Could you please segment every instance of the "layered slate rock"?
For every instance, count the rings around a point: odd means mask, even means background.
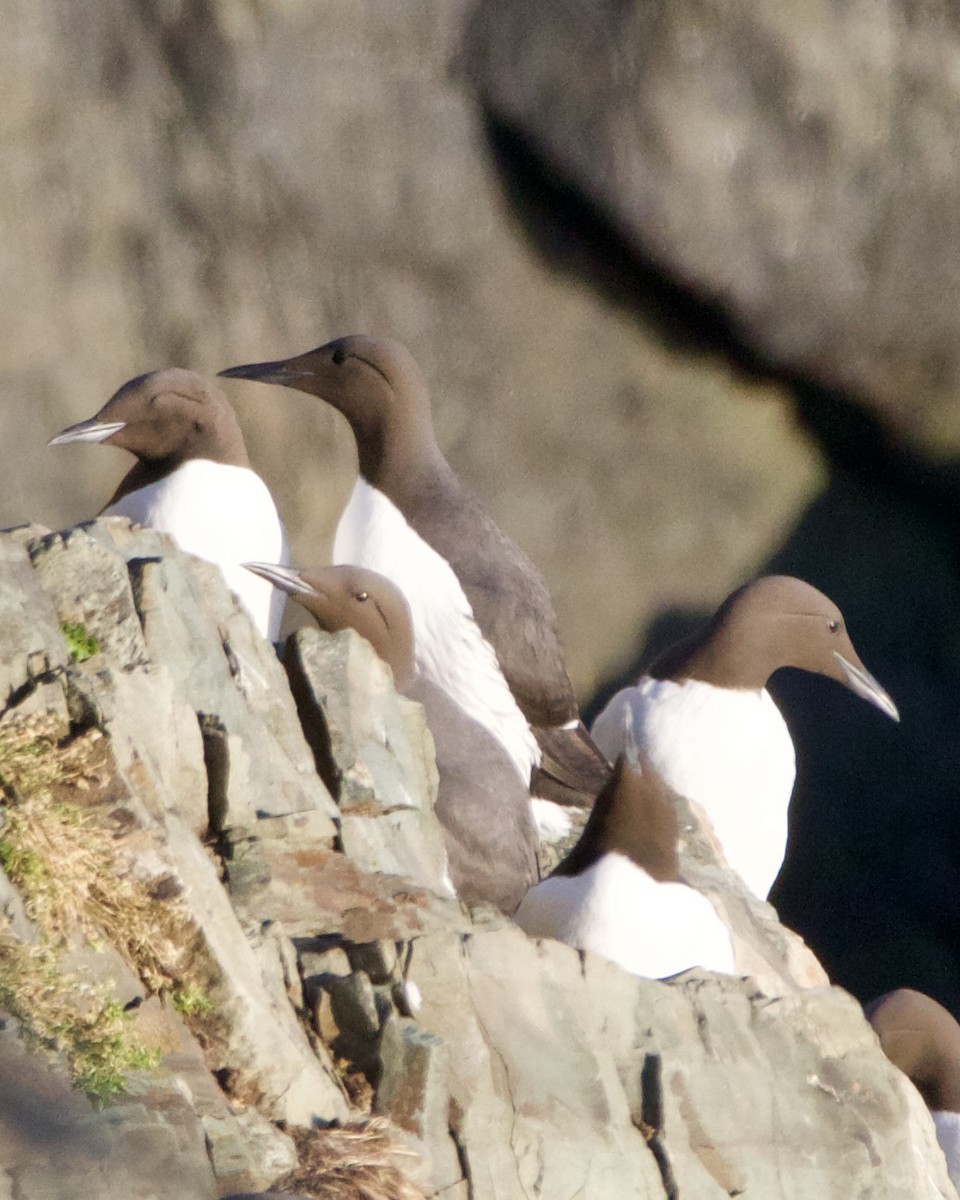
[[[153,534],[108,521],[53,535],[32,530],[0,535],[0,565],[16,564],[0,586],[23,599],[37,618],[14,623],[0,641],[0,669],[21,680],[0,711],[0,853],[10,876],[0,875],[0,992],[12,1015],[0,1017],[0,1194],[35,1200],[88,1194],[120,1199],[147,1189],[164,1200],[209,1200],[285,1185],[302,1191],[310,1173],[303,1137],[330,1138],[329,1178],[371,1187],[391,1200],[425,1196],[456,1200],[568,1200],[672,1200],[686,1196],[941,1198],[951,1195],[930,1119],[918,1095],[885,1059],[854,1001],[828,985],[808,950],[734,880],[693,805],[681,810],[683,871],[729,919],[744,978],[690,973],[668,982],[647,981],[556,942],[534,942],[493,909],[461,906],[444,885],[429,739],[418,707],[398,699],[370,649],[357,639],[300,633],[286,652],[326,735],[327,772],[341,809],[318,778],[282,669],[213,572]],[[51,996],[77,1022],[109,1005],[115,1064],[98,1085],[102,1111],[69,1085],[81,1054],[73,1036],[41,1023]],[[26,820],[45,830],[59,896],[73,905],[68,935],[52,928],[49,906],[12,848]],[[390,836],[351,840],[336,828],[350,817],[376,825],[399,809],[406,818]],[[114,608],[118,628],[89,600],[88,586]],[[275,794],[252,764],[277,772]]]
[[[177,694],[199,715],[207,756],[216,762],[216,772],[210,772],[216,793],[211,799],[214,829],[248,825],[261,816],[281,816],[303,811],[324,812],[330,819],[326,827],[332,840],[336,808],[315,771],[281,670],[271,646],[259,637],[227,588],[217,567],[192,559],[192,570],[183,571],[170,538],[149,530],[131,531],[126,520],[114,518],[78,527],[77,533],[99,542],[106,538],[123,557],[129,576],[128,586],[151,662],[170,671]],[[211,655],[209,648],[220,643],[221,653]]]
[[[638,285],[650,264],[677,288],[706,300],[754,356],[787,372],[861,396],[918,445],[956,450],[960,442],[960,259],[955,204],[960,172],[953,149],[960,134],[960,83],[950,65],[960,48],[960,27],[953,13],[932,5],[919,9],[890,0],[864,7],[834,2],[799,8],[768,0],[734,7],[695,0],[666,4],[637,0],[598,7],[538,0],[483,0],[474,6],[463,58],[476,90],[493,119],[518,134],[545,176],[582,198],[635,265]]]
[[[63,671],[70,658],[53,604],[45,592],[38,588],[32,574],[29,553],[16,538],[4,537],[0,543],[0,627],[3,631],[4,643],[0,681],[0,700],[5,706],[27,694],[48,676]]]
[[[126,1094],[91,1132],[99,1166],[89,1194],[127,1196],[133,1187],[126,1174],[141,1153],[141,1173],[186,1200],[216,1196],[218,1187],[261,1187],[294,1167],[297,1155],[269,1119],[303,1123],[345,1118],[348,1106],[323,1047],[312,1043],[289,999],[279,939],[259,919],[243,927],[230,902],[215,858],[199,837],[224,833],[226,817],[256,826],[258,810],[292,812],[310,821],[317,841],[329,850],[336,833],[333,802],[317,776],[274,650],[262,642],[219,578],[149,531],[132,534],[126,524],[110,520],[56,535],[17,532],[0,537],[0,556],[17,567],[1,589],[20,604],[21,620],[4,626],[1,659],[20,679],[0,716],[0,776],[13,804],[42,799],[71,822],[75,811],[110,839],[112,867],[132,897],[155,907],[155,916],[139,935],[135,908],[122,955],[103,958],[103,934],[80,921],[69,959],[55,950],[64,979],[131,1008],[130,1038],[161,1055],[158,1068],[126,1075]],[[22,1131],[5,1161],[22,1196],[46,1196],[24,1143],[47,1135],[33,1126]],[[5,882],[1,935],[48,946],[49,939],[28,920],[19,894]],[[234,758],[211,773],[202,727],[208,713],[234,741]],[[181,992],[202,1002],[203,1018],[190,1034],[169,1006]],[[85,1170],[65,1131],[60,1176]],[[59,1123],[68,1131],[90,1104],[76,1093]],[[84,765],[74,773],[50,771],[57,754]],[[144,997],[165,976],[166,1003]],[[36,796],[31,789],[33,759],[44,765]],[[149,982],[145,988],[124,963],[129,954]],[[24,753],[23,779],[8,766]],[[183,1159],[177,1169],[164,1165],[166,1154]],[[237,761],[255,764],[249,771],[236,770]],[[148,937],[141,957],[135,943]],[[12,986],[0,969],[0,986]]]
[[[726,863],[718,840],[704,811],[695,802],[677,796],[680,831],[681,879],[708,897],[731,932],[736,966],[740,973],[753,977],[763,989],[775,994],[783,990],[823,986],[829,982],[826,972],[801,937],[780,923],[773,907],[757,898],[736,873]]]
[[[670,984],[634,979],[607,962],[551,942],[533,943],[511,926],[467,936],[428,935],[409,945],[404,968],[405,994],[418,996],[415,1016],[381,1018],[381,1076],[375,1104],[409,1134],[441,1190],[469,1176],[472,1197],[580,1194],[592,1198],[756,1195],[949,1197],[929,1118],[916,1092],[878,1051],[857,1004],[838,989],[818,988],[771,996],[753,981],[688,972]]]
[[[0,1038],[0,1194],[40,1200],[68,1200],[83,1195],[103,1200],[127,1200],[153,1186],[153,1194],[195,1200],[215,1200],[217,1191],[206,1150],[203,1126],[184,1091],[170,1086],[162,1099],[155,1093],[97,1112],[82,1095],[72,1089],[66,1076],[24,1049],[12,1024],[4,1021]]]
[[[429,887],[452,894],[442,833],[433,813],[438,784],[434,745],[420,705],[397,694],[389,667],[380,660],[367,641],[350,628],[331,635],[306,627],[292,637],[285,660],[300,716],[313,748],[317,765],[337,799],[340,812],[340,837],[344,853],[362,869],[403,875]]]

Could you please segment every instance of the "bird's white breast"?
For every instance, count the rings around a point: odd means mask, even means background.
[[[659,883],[625,856],[608,852],[579,876],[552,876],[530,889],[513,918],[531,936],[552,938],[608,958],[633,974],[662,979],[695,966],[731,974],[735,969],[730,933],[706,897],[682,883]]]
[[[127,494],[103,514],[127,516],[133,522],[171,534],[181,549],[219,566],[231,590],[240,598],[261,634],[271,640],[277,639],[286,596],[239,565],[246,560],[289,564],[289,554],[286,535],[271,494],[262,479],[250,469],[200,459],[188,460],[167,476],[150,485]]]
[[[787,835],[787,812],[795,777],[795,750],[783,718],[766,689],[726,689],[695,680],[679,682],[642,677],[637,686],[620,691],[597,718],[591,732],[601,751],[615,758],[624,744],[624,707],[630,706],[637,743],[672,788],[704,808],[731,868],[737,871],[758,897],[766,898],[783,862]]]
[[[538,745],[503,676],[495,653],[478,628],[471,606],[451,566],[411,528],[399,510],[387,497],[360,477],[337,526],[333,557],[336,564],[353,564],[372,569],[391,579],[404,593],[412,613],[418,672],[450,695],[469,715],[482,724],[503,744],[526,786],[540,758]]]

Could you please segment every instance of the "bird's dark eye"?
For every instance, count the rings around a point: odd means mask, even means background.
[[[841,626],[841,622],[837,620],[831,620],[828,624],[828,628],[831,633],[836,633],[840,630]]]
[[[358,601],[362,602],[367,600],[369,598],[369,594],[365,591],[361,591],[354,594],[356,595],[353,597]]]
[[[335,365],[341,365],[345,360],[347,356],[346,352],[343,347],[338,347],[333,351],[332,360]]]

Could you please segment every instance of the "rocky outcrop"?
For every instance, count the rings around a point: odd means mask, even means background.
[[[106,446],[45,448],[45,437],[97,409],[121,382],[143,371],[175,364],[204,371],[294,353],[351,330],[398,336],[412,347],[430,380],[441,448],[502,525],[542,568],[554,594],[570,670],[582,700],[714,609],[728,591],[764,565],[798,572],[839,601],[865,658],[906,714],[896,738],[821,693],[789,710],[803,762],[781,905],[838,979],[863,999],[900,985],[923,988],[960,1013],[960,932],[952,903],[955,857],[941,831],[960,788],[957,451],[955,189],[955,22],[947,5],[745,5],[446,0],[344,4],[118,0],[36,1],[4,8],[4,165],[0,186],[4,274],[1,432],[5,454],[0,526],[36,519],[58,528],[98,512],[130,461]],[[321,562],[355,469],[351,439],[335,414],[295,393],[235,382],[230,391],[255,463],[275,493],[299,563]]]
[[[774,897],[783,917],[806,937],[835,979],[864,1001],[896,987],[917,987],[960,1015],[960,924],[950,903],[956,864],[943,836],[960,786],[958,564],[960,410],[955,202],[960,93],[950,62],[959,40],[955,13],[893,0],[864,9],[830,1],[796,10],[768,0],[742,5],[634,0],[598,6],[519,0],[474,0],[458,61],[481,106],[491,156],[512,214],[539,255],[564,276],[606,298],[642,340],[654,329],[689,362],[712,363],[690,394],[694,405],[676,438],[657,422],[655,401],[643,436],[631,437],[633,496],[622,496],[624,469],[612,444],[598,472],[604,495],[621,498],[592,530],[610,541],[620,513],[629,514],[641,556],[635,566],[625,545],[609,545],[600,573],[579,557],[576,565],[604,596],[583,599],[605,624],[625,589],[634,604],[633,645],[621,634],[592,713],[723,598],[706,578],[689,590],[680,561],[707,573],[721,560],[731,528],[759,533],[746,482],[714,491],[710,473],[749,447],[768,465],[781,452],[754,431],[712,420],[710,399],[717,366],[766,389],[777,378],[789,407],[820,449],[826,476],[822,493],[786,518],[765,551],[749,550],[741,578],[762,570],[798,574],[838,602],[867,662],[896,698],[904,720],[897,733],[813,680],[775,680],[797,747],[800,770],[791,810],[789,854]],[[618,424],[595,408],[596,420],[614,443]],[[735,495],[745,499],[739,517],[726,524]],[[673,453],[673,484],[659,473]],[[673,511],[673,521],[659,525],[661,504]]]
[[[0,526],[36,519],[58,528],[97,513],[130,463],[127,455],[103,446],[45,448],[46,437],[95,410],[127,379],[149,369],[180,365],[204,372],[306,350],[340,334],[362,331],[406,340],[430,378],[441,447],[506,530],[542,568],[554,592],[572,676],[583,698],[610,664],[625,662],[640,628],[670,601],[714,605],[768,551],[820,483],[816,461],[783,408],[779,388],[739,382],[726,368],[664,343],[657,328],[628,322],[599,297],[546,269],[530,253],[503,203],[487,154],[470,81],[455,66],[470,0],[436,0],[339,6],[296,0],[262,11],[247,0],[173,2],[160,13],[144,0],[70,4],[38,0],[9,10],[1,54],[10,122],[0,189],[7,277],[19,280],[17,293],[0,298],[5,338],[1,367],[8,401],[0,413],[8,483],[0,497]],[[323,405],[293,393],[231,381],[230,389],[253,460],[277,498],[297,563],[320,563],[353,477],[355,457],[345,424]]]
[[[956,267],[954,198],[960,178],[951,150],[960,132],[960,87],[948,64],[960,45],[957,19],[935,8],[916,12],[893,0],[863,10],[836,1],[795,11],[770,0],[731,8],[698,0],[664,5],[641,0],[597,8],[521,0],[484,0],[474,6],[464,63],[490,116],[517,133],[547,169],[591,206],[627,254],[652,264],[668,281],[714,307],[715,318],[757,363],[861,397],[915,445],[955,452],[960,446],[960,360],[958,330],[960,270]]]
[[[292,637],[286,662],[301,721],[312,746],[317,764],[336,796],[340,814],[340,839],[345,852],[360,868],[406,876],[430,888],[452,894],[443,839],[433,811],[438,786],[433,742],[419,706],[396,693],[390,669],[379,659],[368,642],[351,629],[326,638],[314,629],[302,629]]]
[[[368,647],[354,638],[303,630],[286,645],[286,660],[314,747],[304,738],[284,672],[213,570],[177,552],[164,538],[107,519],[54,535],[32,527],[0,535],[0,608],[18,595],[21,617],[2,628],[0,751],[0,1193],[28,1200],[84,1195],[204,1200],[267,1189],[318,1197],[350,1185],[392,1200],[422,1197],[671,1200],[677,1196],[950,1197],[950,1186],[923,1101],[884,1056],[853,999],[829,986],[812,955],[732,878],[693,808],[681,812],[684,870],[731,922],[742,978],[690,972],[669,982],[643,980],[561,944],[532,941],[496,911],[460,906],[444,881],[430,738],[418,707],[398,699]],[[316,756],[341,807],[313,768]]]

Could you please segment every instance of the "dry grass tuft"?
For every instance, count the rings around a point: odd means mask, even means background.
[[[398,1156],[415,1157],[415,1153],[392,1136],[390,1123],[383,1117],[374,1117],[339,1128],[294,1132],[301,1166],[273,1186],[290,1190],[311,1193],[323,1200],[424,1200],[424,1193],[407,1178],[395,1163]]]
[[[0,783],[7,801],[0,804],[0,866],[23,896],[27,914],[38,926],[49,944],[80,933],[95,945],[107,942],[116,947],[153,992],[172,988],[171,969],[192,939],[182,907],[176,898],[160,902],[148,884],[134,877],[118,852],[117,832],[109,815],[100,807],[84,807],[60,796],[73,793],[101,758],[100,735],[96,730],[61,744],[31,725],[0,725]]]
[[[9,799],[14,800],[20,796],[31,795],[47,790],[61,778],[62,769],[56,755],[58,725],[53,717],[46,714],[39,714],[26,719],[0,723],[0,786]]]
[[[177,897],[160,901],[149,884],[137,879],[121,853],[117,827],[105,806],[77,804],[75,798],[99,781],[105,763],[102,736],[96,729],[59,743],[48,721],[0,722],[0,866],[23,898],[25,911],[38,929],[39,945],[25,946],[0,930],[0,1007],[16,1018],[29,1045],[67,1060],[75,1085],[98,1103],[107,1103],[124,1090],[124,1072],[157,1065],[158,1056],[145,1050],[134,1035],[129,1018],[103,988],[60,973],[56,954],[63,945],[78,938],[94,946],[109,944],[119,950],[150,990],[157,992],[175,991],[175,968],[190,955],[196,936]],[[188,1008],[199,1012],[200,1001],[190,992]]]
[[[43,1053],[65,1056],[74,1085],[98,1105],[106,1104],[125,1090],[124,1076],[129,1070],[157,1067],[159,1052],[147,1050],[131,1033],[130,1020],[118,1003],[107,996],[104,989],[60,973],[54,954],[45,946],[28,946],[0,934],[0,1007],[17,1021],[28,1046]]]

